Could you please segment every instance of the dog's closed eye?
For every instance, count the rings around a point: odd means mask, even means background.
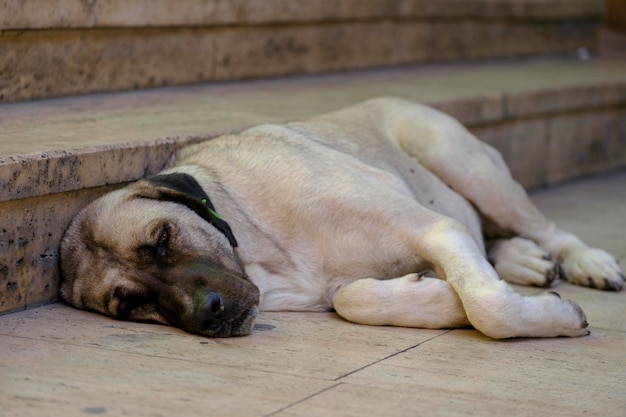
[[[166,256],[169,243],[170,239],[170,230],[168,225],[164,225],[162,228],[155,246],[155,253],[157,256],[162,258]]]
[[[139,259],[149,263],[164,260],[168,254],[170,248],[171,238],[171,228],[169,224],[164,224],[157,228],[157,233],[154,233],[152,238],[137,249],[137,255]]]

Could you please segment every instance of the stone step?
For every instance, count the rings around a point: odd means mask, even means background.
[[[105,191],[159,171],[173,152],[182,145],[259,123],[291,120],[333,110],[379,95],[394,95],[433,105],[457,117],[479,136],[502,152],[516,177],[525,187],[536,187],[626,167],[626,59],[609,61],[552,60],[464,65],[406,67],[330,75],[181,87],[5,104],[0,106],[0,312],[14,311],[55,300],[58,286],[58,243],[64,229],[77,211]]]
[[[594,52],[603,9],[603,0],[314,0],[303,2],[287,0],[186,0],[183,5],[175,0],[134,0],[131,6],[125,1],[39,0],[4,0],[0,6],[0,102],[15,101],[215,81],[308,74],[409,64],[526,57],[559,54],[574,55],[578,49]]]

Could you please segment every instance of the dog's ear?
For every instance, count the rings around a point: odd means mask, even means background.
[[[137,183],[137,196],[141,198],[146,198],[158,200],[167,201],[183,204],[211,224],[226,236],[232,246],[237,248],[238,244],[230,227],[217,213],[210,199],[196,180],[190,175],[183,173],[172,173],[159,175],[142,180]]]

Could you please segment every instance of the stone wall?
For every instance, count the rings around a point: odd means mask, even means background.
[[[573,55],[579,46],[594,50],[602,11],[602,0],[511,0],[494,2],[490,0],[317,0],[298,2],[287,0],[187,0],[183,3],[173,0],[90,0],[5,0],[0,5],[0,102],[225,80],[307,74],[408,64],[563,54]]]

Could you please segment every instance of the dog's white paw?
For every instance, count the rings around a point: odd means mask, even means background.
[[[546,321],[553,322],[546,334],[547,335],[576,337],[585,336],[589,334],[588,325],[584,311],[578,304],[571,300],[565,300],[557,293],[553,291],[549,291],[536,297],[536,299],[544,304],[546,311],[550,311],[551,319]]]
[[[466,310],[471,323],[479,330],[488,336],[499,339],[521,337],[556,337],[560,336],[577,337],[589,335],[588,324],[585,314],[580,306],[571,300],[564,300],[556,293],[551,291],[537,295],[527,296],[520,295],[509,289],[503,291],[496,291],[488,294],[484,293],[481,301],[485,304],[478,310],[470,311]]]
[[[574,284],[611,291],[620,291],[623,287],[625,278],[615,258],[604,251],[599,249],[586,248],[571,251],[562,263],[562,270],[563,278],[567,281]]]
[[[498,240],[490,249],[489,254],[489,258],[499,276],[504,280],[511,283],[523,285],[530,285],[542,287],[549,287],[555,279],[559,277],[559,265],[553,261],[550,255],[531,240],[516,237],[509,240]]]

